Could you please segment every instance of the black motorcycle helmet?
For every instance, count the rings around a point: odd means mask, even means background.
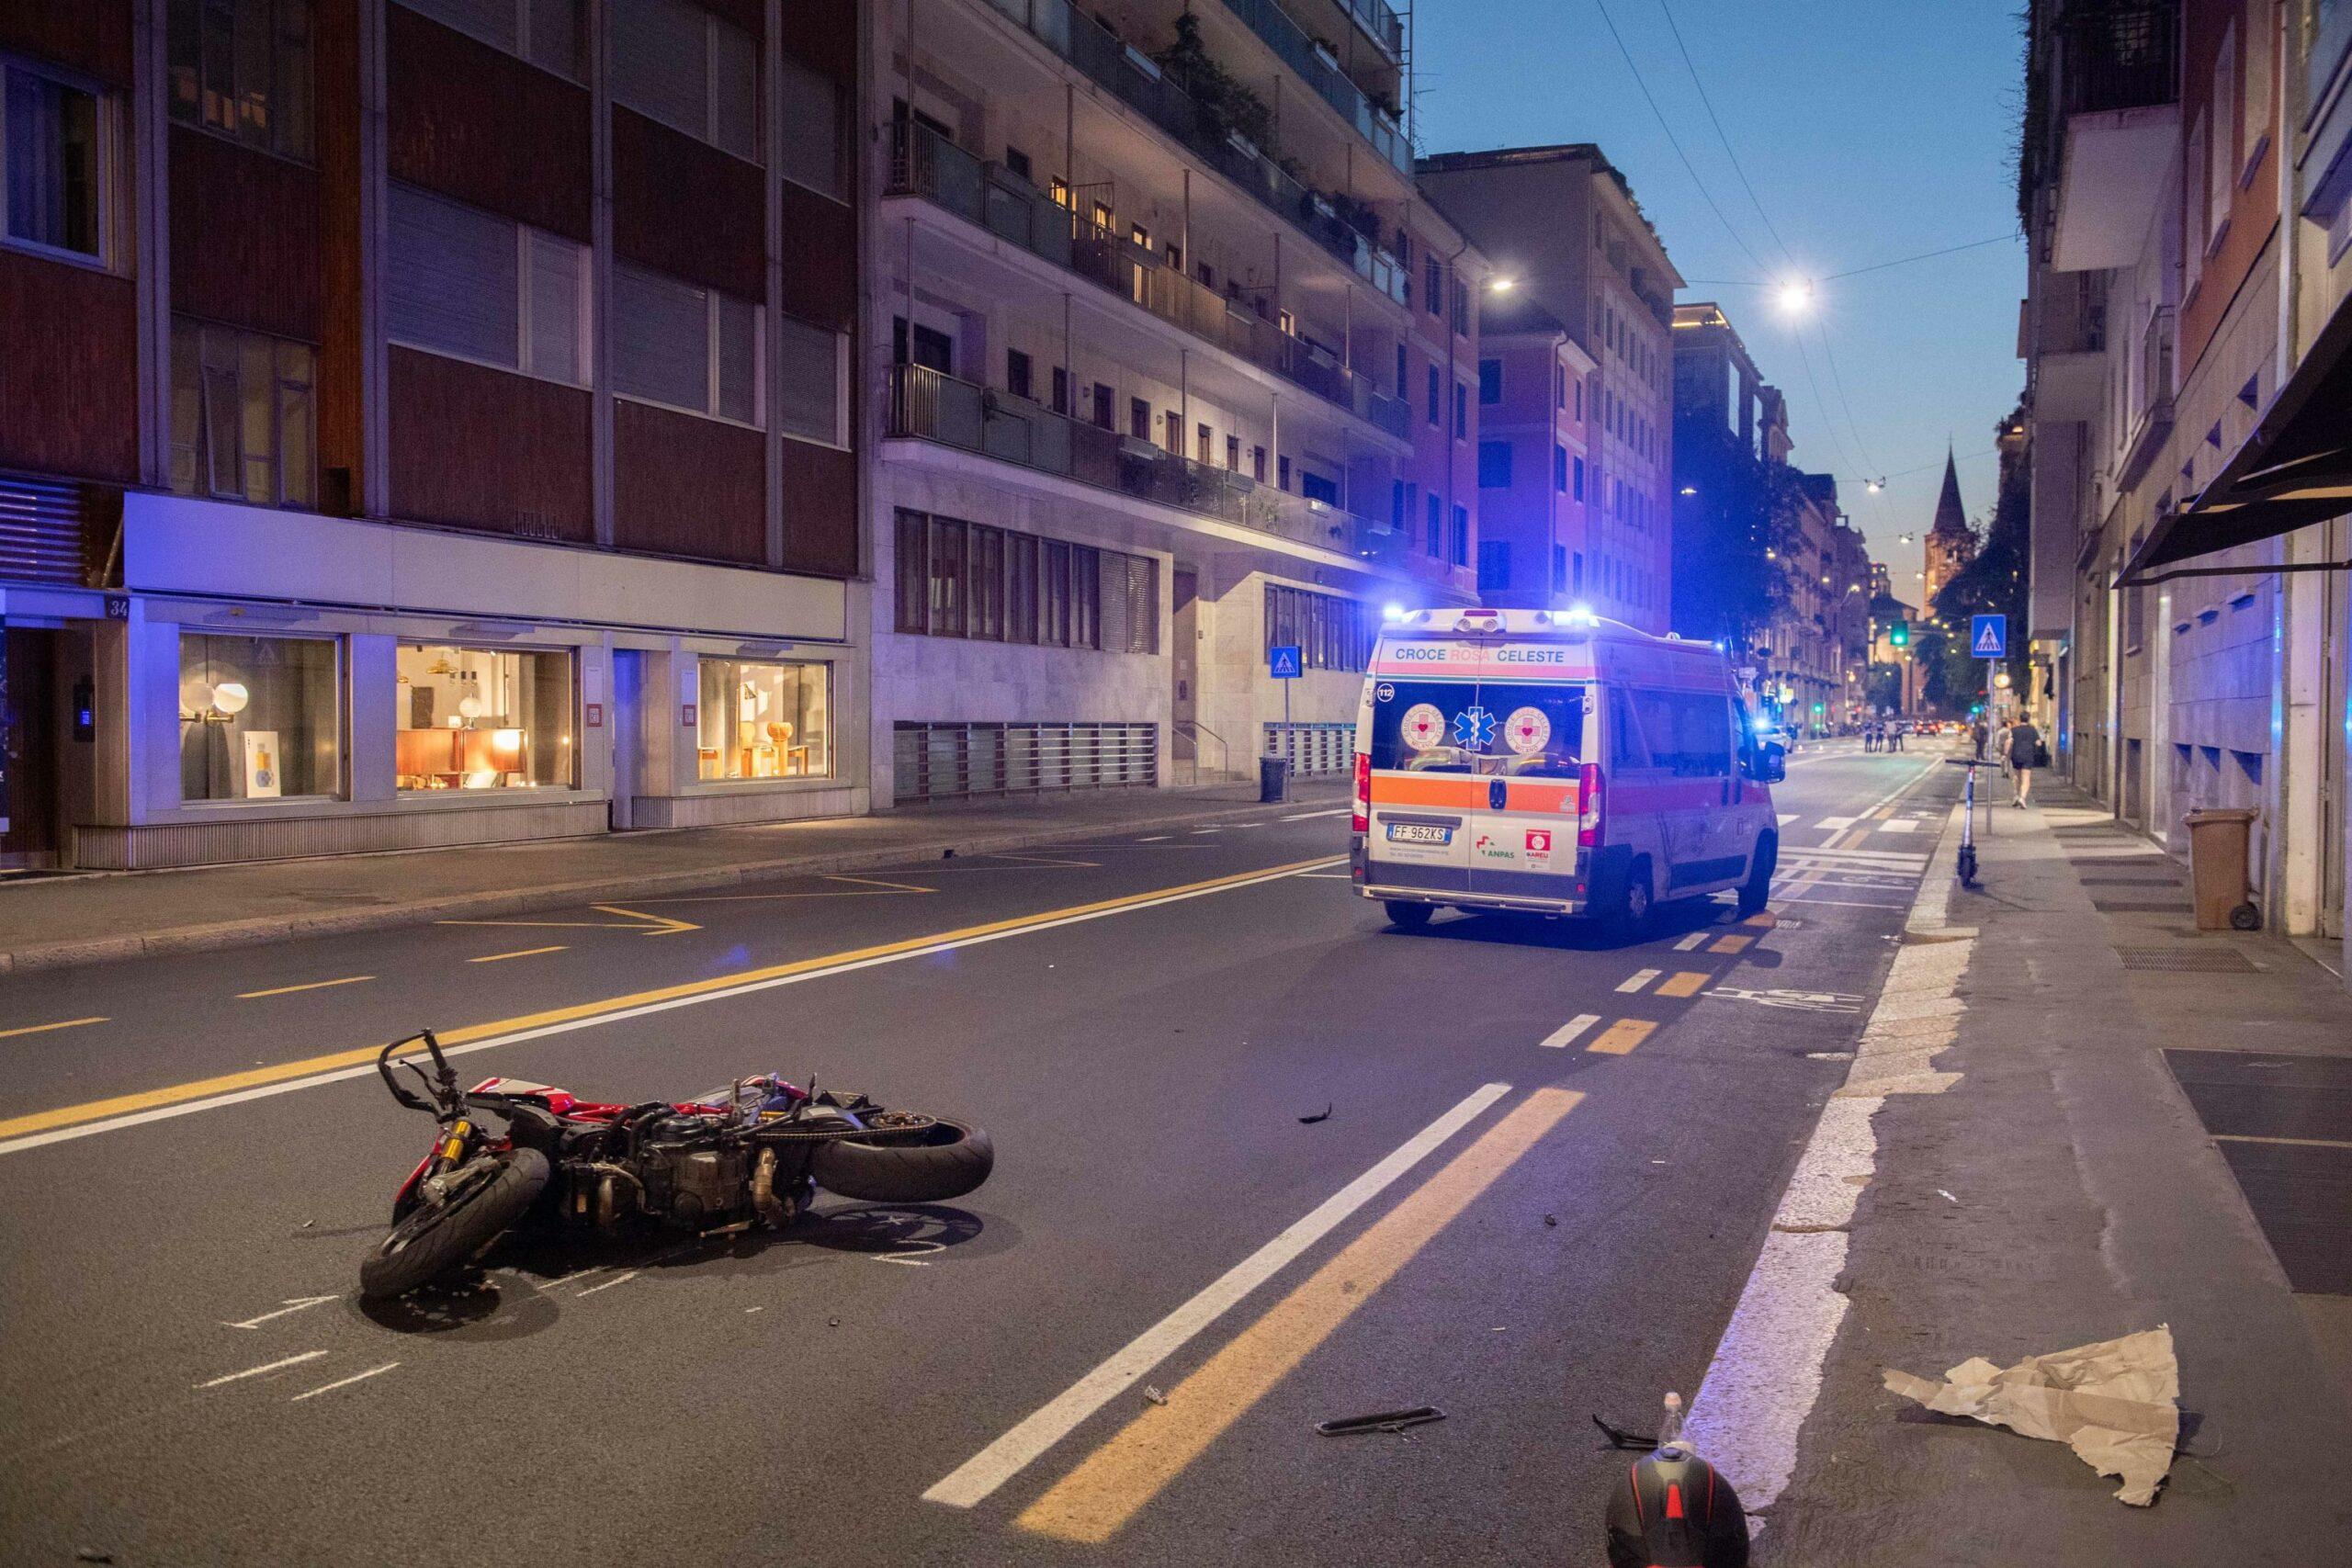
[[[1611,1568],[1747,1568],[1749,1545],[1746,1515],[1732,1487],[1706,1461],[1679,1445],[1662,1449],[1632,1465],[1627,1480],[1614,1491],[1607,1514],[1608,1559]]]

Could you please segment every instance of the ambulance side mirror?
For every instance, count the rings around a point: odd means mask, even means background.
[[[1767,784],[1783,782],[1786,776],[1785,754],[1781,748],[1750,741],[1746,750],[1744,771],[1751,780]]]

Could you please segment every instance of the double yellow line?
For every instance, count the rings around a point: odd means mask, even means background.
[[[1277,879],[1333,863],[1333,857],[1321,857],[852,950],[590,1001],[438,1032],[444,1048],[493,1042],[504,1036],[588,1022],[610,1014],[686,1003],[834,970],[865,966],[946,948],[977,942]],[[6,1140],[65,1129],[362,1067],[374,1061],[381,1046],[367,1045],[0,1120],[0,1146]]]

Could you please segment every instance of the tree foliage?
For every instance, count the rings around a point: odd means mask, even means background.
[[[1800,536],[1804,497],[1797,473],[1786,465],[1760,460],[1727,428],[1693,420],[1676,430],[1678,471],[1697,493],[1674,498],[1674,625],[1685,637],[1724,641],[1735,654],[1744,656],[1761,642],[1767,627],[1791,603],[1789,560]]]

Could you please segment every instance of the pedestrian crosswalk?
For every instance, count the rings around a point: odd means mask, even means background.
[[[1915,816],[1900,816],[1883,819],[1837,815],[1822,817],[1812,824],[1812,829],[1834,834],[1857,829],[1869,832],[1896,834],[1912,834],[1926,830],[1931,824]],[[1779,826],[1785,830],[1802,818],[1796,815],[1783,814],[1778,818]]]

